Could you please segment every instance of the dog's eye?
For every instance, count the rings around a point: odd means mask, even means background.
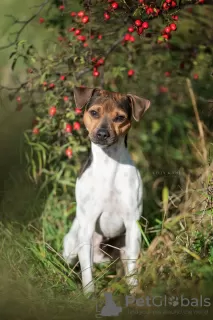
[[[99,116],[97,111],[93,110],[90,110],[89,112],[91,116],[97,118]]]
[[[114,119],[114,122],[121,122],[125,120],[125,116],[120,115],[118,116]]]

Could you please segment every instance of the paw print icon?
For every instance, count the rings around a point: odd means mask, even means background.
[[[173,297],[169,297],[168,300],[168,304],[175,307],[179,304],[178,297],[172,296]]]

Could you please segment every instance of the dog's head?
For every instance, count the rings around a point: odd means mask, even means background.
[[[150,105],[150,101],[131,94],[124,95],[119,93],[106,91],[98,88],[76,87],[74,89],[74,97],[77,108],[85,108],[83,119],[85,126],[89,133],[89,136],[92,142],[103,147],[114,144],[120,136],[125,136],[130,128],[132,119],[133,118],[138,122]]]

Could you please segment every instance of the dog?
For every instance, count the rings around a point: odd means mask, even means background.
[[[77,108],[81,109],[85,108],[83,120],[91,142],[91,154],[76,182],[76,216],[69,232],[65,235],[63,245],[63,256],[67,263],[73,264],[79,259],[82,276],[83,292],[87,294],[95,291],[92,273],[93,263],[101,263],[110,259],[101,249],[101,244],[115,238],[124,237],[125,241],[122,253],[122,260],[125,264],[125,273],[128,285],[134,287],[138,284],[136,273],[136,262],[140,254],[141,234],[137,222],[140,218],[142,213],[142,182],[140,174],[130,157],[127,147],[127,134],[131,126],[132,119],[139,121],[150,106],[150,101],[132,94],[122,94],[108,91],[97,88],[74,87],[74,99]]]

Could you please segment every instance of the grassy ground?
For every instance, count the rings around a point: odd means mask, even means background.
[[[15,105],[11,103],[7,95],[3,94],[0,101],[1,105],[0,114],[0,145],[1,153],[0,164],[1,170],[0,189],[1,193],[0,214],[0,313],[1,319],[69,319],[77,314],[79,318],[95,317],[96,299],[88,301],[82,296],[80,276],[78,265],[74,270],[65,264],[61,256],[62,240],[75,212],[75,204],[71,204],[67,211],[66,200],[58,202],[51,193],[38,194],[38,190],[25,175],[25,165],[20,148],[23,140],[22,132],[31,125],[32,113],[27,107],[22,113],[14,112]],[[140,289],[137,294],[141,296],[166,294],[168,296],[179,296],[183,294],[194,297],[202,294],[208,297],[213,296],[213,244],[211,198],[206,189],[211,178],[213,168],[208,163],[204,163],[203,168],[194,170],[195,181],[191,181],[190,176],[183,174],[181,179],[182,183],[179,193],[167,195],[167,189],[165,189],[159,204],[159,218],[148,227],[145,220],[141,221],[143,242],[143,248],[139,262]],[[104,291],[111,291],[121,305],[125,294],[130,294],[124,279],[120,274],[114,263],[109,266],[99,266],[94,269],[98,297],[103,297]],[[18,1],[1,1],[5,9],[1,11],[0,28],[5,35],[2,39],[3,43],[7,39],[6,34],[9,25],[1,15],[12,12],[22,15],[23,8]],[[0,59],[1,75],[4,85],[12,82],[6,63],[9,51],[5,51]],[[27,39],[32,38],[36,32],[37,24],[35,23],[24,33]],[[122,318],[129,318],[128,310],[124,309],[122,313]],[[195,149],[202,150],[198,138],[198,142]],[[38,2],[32,1],[28,2],[29,7]],[[210,144],[206,143],[205,149],[210,150]],[[20,72],[23,66],[21,64],[16,71]],[[156,317],[153,312],[146,317]],[[34,37],[39,44],[43,41]],[[170,211],[177,213],[173,216],[170,215]],[[164,317],[163,312],[157,317]]]

